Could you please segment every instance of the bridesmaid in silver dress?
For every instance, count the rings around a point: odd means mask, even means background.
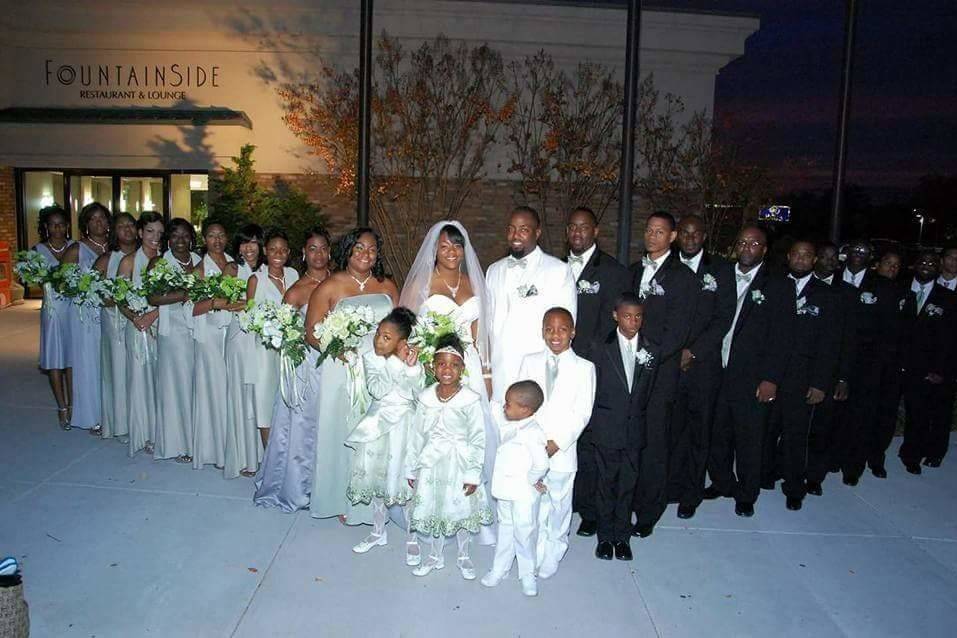
[[[71,430],[71,416],[70,412],[72,389],[71,365],[69,348],[70,334],[69,310],[72,303],[70,298],[59,297],[48,283],[43,289],[43,304],[41,314],[39,360],[39,367],[47,373],[57,406],[58,422],[62,429]],[[39,212],[39,233],[42,241],[33,248],[43,256],[51,268],[59,266],[72,242],[68,239],[69,223],[67,213],[59,206],[49,206]]]
[[[258,420],[252,398],[253,392],[245,381],[245,370],[247,363],[254,361],[252,354],[258,344],[256,336],[243,331],[240,326],[241,312],[234,312],[227,333],[226,356],[226,386],[227,390],[226,421],[225,478],[236,478],[241,475],[249,477],[254,475],[262,456],[262,447],[260,443],[257,425]],[[247,224],[235,235],[233,252],[237,261],[237,277],[248,281],[252,274],[263,264],[263,229],[257,224]]]
[[[140,450],[152,455],[155,435],[157,413],[155,380],[157,349],[154,325],[159,316],[159,310],[153,306],[138,316],[125,307],[121,307],[120,312],[128,320],[125,330],[126,360],[125,395],[118,395],[116,407],[117,419],[125,419],[128,427],[129,453],[131,457]],[[137,222],[137,231],[141,248],[121,259],[117,272],[118,277],[130,280],[133,285],[139,287],[142,283],[142,277],[150,262],[160,254],[165,230],[162,214],[150,211],[141,214]]]
[[[308,506],[312,483],[315,455],[319,377],[322,370],[316,366],[318,352],[309,347],[306,359],[294,372],[296,389],[288,404],[280,395],[275,398],[268,445],[265,451],[262,465],[256,480],[255,504],[267,507],[277,507],[287,512],[293,512]],[[306,266],[304,274],[286,293],[283,301],[305,315],[309,299],[315,289],[331,275],[330,253],[331,241],[328,232],[321,228],[315,228],[307,235],[303,252],[303,260]]]
[[[101,437],[106,438],[126,436],[129,432],[126,414],[126,340],[125,335],[127,322],[116,306],[107,300],[101,310],[100,323],[101,333],[100,346],[101,404],[102,408],[101,425]],[[112,217],[110,249],[98,258],[94,267],[103,277],[112,280],[117,278],[120,261],[127,255],[133,254],[138,248],[136,221],[129,213],[122,212]]]
[[[195,354],[192,394],[192,422],[193,426],[192,451],[194,469],[200,469],[206,464],[212,464],[221,470],[225,467],[227,395],[226,382],[226,347],[227,329],[233,317],[232,312],[244,308],[244,301],[231,304],[223,297],[197,302],[192,306],[193,334]],[[206,252],[195,272],[197,279],[223,274],[236,277],[238,265],[225,253],[229,238],[224,224],[208,218],[202,227]]]
[[[352,525],[373,523],[370,505],[352,505],[346,494],[352,473],[353,450],[345,445],[346,438],[361,418],[371,399],[366,390],[361,362],[362,355],[373,348],[371,334],[357,352],[358,361],[347,366],[343,361],[329,358],[323,362],[319,380],[318,397],[318,415],[315,463],[310,501],[310,514],[316,518],[338,516],[341,522]],[[393,280],[385,275],[379,234],[368,228],[357,228],[346,234],[340,241],[338,252],[340,271],[334,274],[312,293],[306,317],[306,341],[315,349],[318,345],[313,333],[315,327],[336,307],[370,306],[377,324],[398,302],[398,290]]]
[[[91,435],[99,435],[101,431],[100,344],[101,333],[99,309],[86,307],[73,303],[70,307],[70,338],[72,373],[72,405],[71,426],[87,430]],[[90,271],[99,257],[107,252],[109,241],[110,220],[109,211],[101,203],[93,202],[81,208],[78,223],[82,238],[69,247],[62,263],[78,264],[82,273]]]
[[[194,346],[191,332],[192,312],[186,291],[174,290],[165,294],[149,296],[148,303],[159,307],[156,378],[157,413],[154,458],[159,459],[175,458],[179,463],[192,463],[193,430],[192,413],[192,389],[189,382],[193,377],[194,363]],[[195,231],[188,221],[177,217],[170,222],[167,233],[169,246],[163,257],[172,268],[190,275],[199,264],[201,258],[192,251],[195,241]],[[159,258],[150,261],[149,269],[154,268]]]
[[[247,297],[261,303],[268,301],[281,304],[287,291],[299,278],[299,273],[288,265],[290,252],[288,237],[283,231],[273,230],[266,236],[265,247],[266,263],[248,279]],[[263,445],[268,444],[272,408],[280,387],[280,358],[278,352],[264,348],[257,348],[255,361],[247,372],[247,379],[253,388],[256,413],[264,416],[257,423]]]

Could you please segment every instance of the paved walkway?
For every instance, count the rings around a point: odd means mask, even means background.
[[[0,312],[0,555],[13,554],[22,560],[36,637],[237,636],[758,636],[953,636],[957,617],[957,458],[953,454],[941,469],[910,477],[896,462],[889,463],[889,480],[879,481],[868,474],[855,490],[829,479],[823,498],[808,497],[803,512],[787,512],[782,494],[763,493],[754,519],[737,519],[729,502],[706,502],[691,522],[678,521],[671,507],[653,537],[633,543],[634,563],[595,561],[592,541],[573,537],[570,551],[556,577],[541,583],[539,599],[523,599],[517,581],[507,581],[492,591],[460,578],[453,562],[444,570],[419,580],[404,567],[401,542],[359,557],[349,549],[365,532],[303,514],[287,515],[252,506],[250,480],[224,481],[219,472],[127,455],[125,445],[96,439],[79,430],[60,432],[45,377],[35,370],[39,307],[34,303]],[[490,566],[491,550],[479,547],[474,554],[481,574]]]

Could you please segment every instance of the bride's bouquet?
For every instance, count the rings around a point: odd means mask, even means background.
[[[48,282],[51,272],[50,266],[44,257],[38,252],[34,250],[23,251],[17,252],[15,256],[16,262],[14,269],[17,275],[23,283],[29,286],[41,286]]]
[[[61,297],[70,298],[79,308],[81,321],[86,322],[87,316],[84,310],[97,309],[103,305],[104,299],[108,299],[111,295],[110,282],[97,271],[92,269],[83,273],[78,264],[72,263],[61,265],[50,274],[49,282],[54,291]]]
[[[247,286],[247,280],[223,274],[214,274],[202,279],[194,278],[194,282],[188,291],[190,300],[194,302],[217,298],[226,299],[228,303],[233,304],[244,298]]]
[[[472,343],[472,337],[467,324],[461,324],[456,321],[453,315],[429,311],[422,317],[418,319],[408,340],[409,346],[415,348],[418,352],[418,360],[425,367],[427,375],[427,383],[431,384],[435,382],[434,374],[432,369],[436,350],[436,344],[444,337],[453,333],[465,347]]]
[[[154,263],[152,267],[143,273],[142,280],[142,286],[146,296],[157,295],[163,295],[175,290],[184,290],[188,292],[196,285],[196,277],[173,267],[167,260],[160,258]]]
[[[328,357],[338,358],[349,352],[354,352],[361,342],[363,338],[375,330],[375,322],[373,310],[366,305],[355,307],[338,309],[329,313],[323,322],[316,324],[313,335],[319,343],[319,349],[320,353],[317,362],[317,367]]]
[[[301,313],[289,305],[268,301],[256,305],[239,316],[240,327],[246,332],[257,336],[261,344],[270,349],[277,350],[296,367],[304,361],[306,354],[304,319]]]
[[[135,286],[130,280],[119,277],[111,281],[111,297],[114,303],[118,306],[126,307],[132,313],[136,315],[141,315],[145,313],[149,310],[149,305],[145,293],[142,288]]]

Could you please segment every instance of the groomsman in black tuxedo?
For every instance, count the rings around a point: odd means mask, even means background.
[[[630,276],[627,269],[597,246],[598,228],[597,218],[592,210],[586,207],[578,207],[570,214],[566,228],[566,237],[570,253],[566,260],[575,278],[578,303],[576,333],[572,346],[576,354],[586,358],[590,343],[602,340],[615,329],[614,310],[618,296],[630,288]],[[591,429],[586,427],[578,441],[578,472],[575,479],[572,508],[580,514],[582,521],[577,533],[582,536],[592,536],[597,532],[596,489],[597,472],[591,439]]]
[[[898,335],[897,319],[899,296],[894,285],[869,268],[873,255],[873,249],[867,241],[857,240],[850,243],[847,249],[846,265],[840,275],[841,284],[852,293],[847,297],[850,302],[851,316],[848,324],[854,328],[854,357],[849,369],[842,360],[840,377],[847,380],[849,396],[843,427],[837,431],[837,464],[842,471],[844,484],[856,485],[867,464],[878,478],[885,477],[884,452],[889,441],[881,443],[886,436],[880,433],[881,416],[879,412],[881,392],[883,342],[896,339]],[[892,412],[895,425],[900,390],[887,409]],[[899,363],[890,362],[899,369]]]
[[[736,305],[730,328],[723,338],[721,348],[723,372],[712,434],[708,470],[712,483],[704,492],[704,498],[734,497],[738,516],[751,517],[760,491],[762,450],[770,407],[776,398],[791,344],[790,323],[797,309],[792,291],[774,283],[765,260],[768,244],[767,232],[756,226],[746,226],[739,233],[735,243],[736,263],[734,268]]]
[[[790,291],[794,312],[790,320],[778,328],[792,332],[792,345],[788,354],[775,405],[772,410],[770,434],[765,445],[765,464],[774,463],[774,433],[780,434],[776,449],[779,473],[783,478],[782,488],[788,510],[800,510],[807,491],[806,480],[809,432],[818,408],[834,387],[841,344],[840,303],[829,286],[812,276],[816,255],[815,245],[808,241],[798,240],[793,243],[787,255],[788,274],[779,277],[780,286]]]
[[[728,331],[735,311],[736,299],[732,265],[721,257],[709,254],[703,247],[707,236],[704,221],[696,215],[687,215],[678,223],[677,242],[679,260],[695,274],[698,288],[697,299],[688,341],[681,353],[679,382],[671,425],[669,499],[679,503],[677,515],[683,519],[691,518],[701,503],[710,444],[710,437],[716,399],[721,380],[721,347],[723,338]]]
[[[648,439],[641,458],[639,479],[634,505],[637,518],[634,534],[643,537],[649,536],[668,504],[668,476],[669,428],[679,378],[681,353],[687,342],[698,293],[698,284],[693,273],[670,251],[677,234],[676,221],[668,212],[656,212],[649,216],[645,224],[644,239],[646,253],[641,262],[632,265],[633,288],[643,303],[644,313],[643,332],[651,345],[658,369],[648,408]]]
[[[898,454],[909,473],[921,474],[921,460],[927,467],[939,467],[947,450],[952,416],[950,412],[955,372],[955,316],[957,312],[957,296],[936,281],[940,270],[940,259],[934,252],[923,252],[914,264],[914,276],[909,290],[900,304],[902,323],[901,359],[906,416],[904,440]]]
[[[840,267],[839,254],[836,245],[830,242],[818,243],[813,275],[816,280],[829,286],[834,293],[840,333],[837,373],[833,383],[834,391],[827,393],[824,399],[816,409],[809,435],[806,483],[807,493],[819,496],[823,494],[823,483],[829,471],[840,470],[843,456],[842,445],[850,429],[848,421],[854,416],[849,413],[850,380],[856,359],[857,345],[856,311],[857,291],[853,286],[842,281],[838,272]]]
[[[595,401],[589,427],[592,431],[591,454],[597,463],[596,513],[598,522],[596,555],[599,559],[610,560],[613,555],[621,560],[630,560],[632,556],[629,542],[632,531],[631,519],[633,496],[639,473],[641,451],[647,438],[646,410],[655,375],[656,363],[649,349],[650,345],[641,333],[643,309],[641,303],[633,293],[625,293],[620,296],[614,312],[616,328],[603,339],[593,344],[590,355],[595,364],[597,376]]]

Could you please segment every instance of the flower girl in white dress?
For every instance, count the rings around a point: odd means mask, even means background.
[[[480,528],[491,524],[493,517],[482,478],[486,442],[483,410],[479,395],[463,385],[461,379],[465,366],[462,345],[454,335],[448,335],[439,342],[433,365],[437,383],[420,394],[414,425],[410,431],[406,456],[406,477],[414,491],[409,515],[410,529],[431,540],[430,555],[412,571],[415,576],[425,576],[433,570],[444,568],[443,550],[446,538],[455,535],[458,546],[457,566],[465,580],[475,579],[475,571],[469,552],[470,539]]]
[[[405,508],[411,499],[413,491],[405,479],[404,470],[405,451],[409,430],[414,420],[417,398],[425,386],[425,373],[414,349],[410,349],[407,342],[416,320],[416,315],[406,308],[396,307],[379,323],[374,339],[374,350],[363,355],[366,388],[373,400],[366,414],[346,439],[346,445],[355,449],[355,458],[347,495],[353,505],[371,503],[373,511],[373,532],[353,548],[354,553],[365,553],[374,547],[387,544],[386,525],[389,507],[398,506]],[[407,545],[407,563],[416,565],[420,561],[418,544],[412,534]]]

